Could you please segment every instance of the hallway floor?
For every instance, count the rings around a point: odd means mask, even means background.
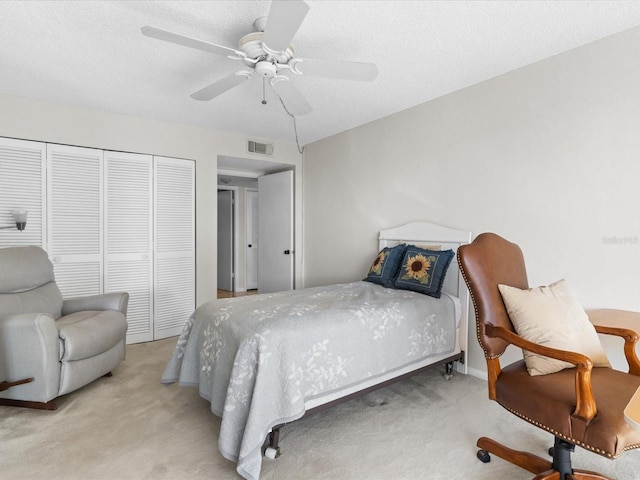
[[[226,298],[239,297],[249,295],[257,294],[259,292],[256,290],[251,290],[243,292],[233,292],[225,290],[218,289],[217,292],[217,298]]]

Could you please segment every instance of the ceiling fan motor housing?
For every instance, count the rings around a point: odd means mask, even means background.
[[[276,53],[268,52],[264,49],[263,41],[264,33],[262,32],[254,32],[244,36],[239,40],[238,49],[245,54],[246,54],[249,59],[255,60],[269,56],[270,59],[278,63],[285,64],[294,56],[294,49],[290,44],[285,51]],[[245,61],[246,64],[251,66],[253,64],[251,61],[247,62]]]

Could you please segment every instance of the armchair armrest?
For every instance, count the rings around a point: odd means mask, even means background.
[[[600,325],[593,325],[598,333],[617,336],[624,338],[624,352],[629,368],[629,373],[635,375],[640,376],[640,360],[637,355],[635,347],[639,339],[638,335],[635,331],[625,328]]]
[[[597,413],[597,407],[591,385],[591,371],[593,367],[592,361],[585,355],[579,353],[566,351],[543,346],[526,340],[515,333],[503,327],[494,326],[490,324],[485,326],[485,332],[488,336],[502,339],[514,345],[530,352],[571,363],[576,366],[576,377],[575,381],[576,399],[576,407],[572,415],[587,422],[591,421]]]
[[[636,345],[639,339],[638,332],[640,328],[640,313],[613,309],[601,309],[597,310],[586,311],[590,320],[594,325],[598,333],[618,336],[623,338],[625,342],[624,347],[624,352],[629,368],[629,373],[636,375],[640,375],[640,361],[636,352]]]
[[[47,314],[37,313],[0,315],[0,351],[2,351],[2,360],[0,364],[0,381],[14,382],[33,377],[33,381],[2,391],[2,398],[18,398],[22,400],[46,403],[58,396],[60,370],[59,359],[59,343],[58,332],[54,318]]]
[[[63,300],[62,313],[63,316],[80,311],[90,311],[113,310],[119,311],[126,316],[129,297],[129,294],[125,292],[115,292],[111,293],[73,298]]]

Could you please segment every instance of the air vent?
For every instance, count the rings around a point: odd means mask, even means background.
[[[266,155],[273,155],[273,144],[261,143],[256,141],[248,140],[248,151],[254,153]]]

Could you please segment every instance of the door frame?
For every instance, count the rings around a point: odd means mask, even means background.
[[[222,185],[218,185],[216,190],[222,190],[233,191],[232,215],[233,217],[233,253],[232,263],[233,273],[233,292],[243,292],[247,289],[239,289],[238,286],[237,276],[239,261],[239,244],[238,246],[239,238],[239,212],[237,207],[239,194],[239,187],[235,186]],[[217,207],[216,210],[216,232],[218,231],[219,225],[219,221],[217,215]],[[217,261],[216,262],[216,268],[218,268]]]
[[[260,241],[258,237],[258,253],[256,259],[255,269],[256,279],[255,286],[251,285],[251,289],[248,282],[249,276],[249,267],[248,237],[247,233],[249,230],[249,225],[252,219],[252,216],[247,199],[249,194],[255,194],[255,201],[258,202],[258,188],[245,188],[244,193],[244,214],[245,226],[243,239],[244,241],[245,257],[245,284],[246,290],[253,289],[257,289],[258,285],[257,279],[258,271],[258,260],[260,253],[259,247]],[[254,219],[256,226],[254,233],[257,235],[257,227],[258,217]]]

